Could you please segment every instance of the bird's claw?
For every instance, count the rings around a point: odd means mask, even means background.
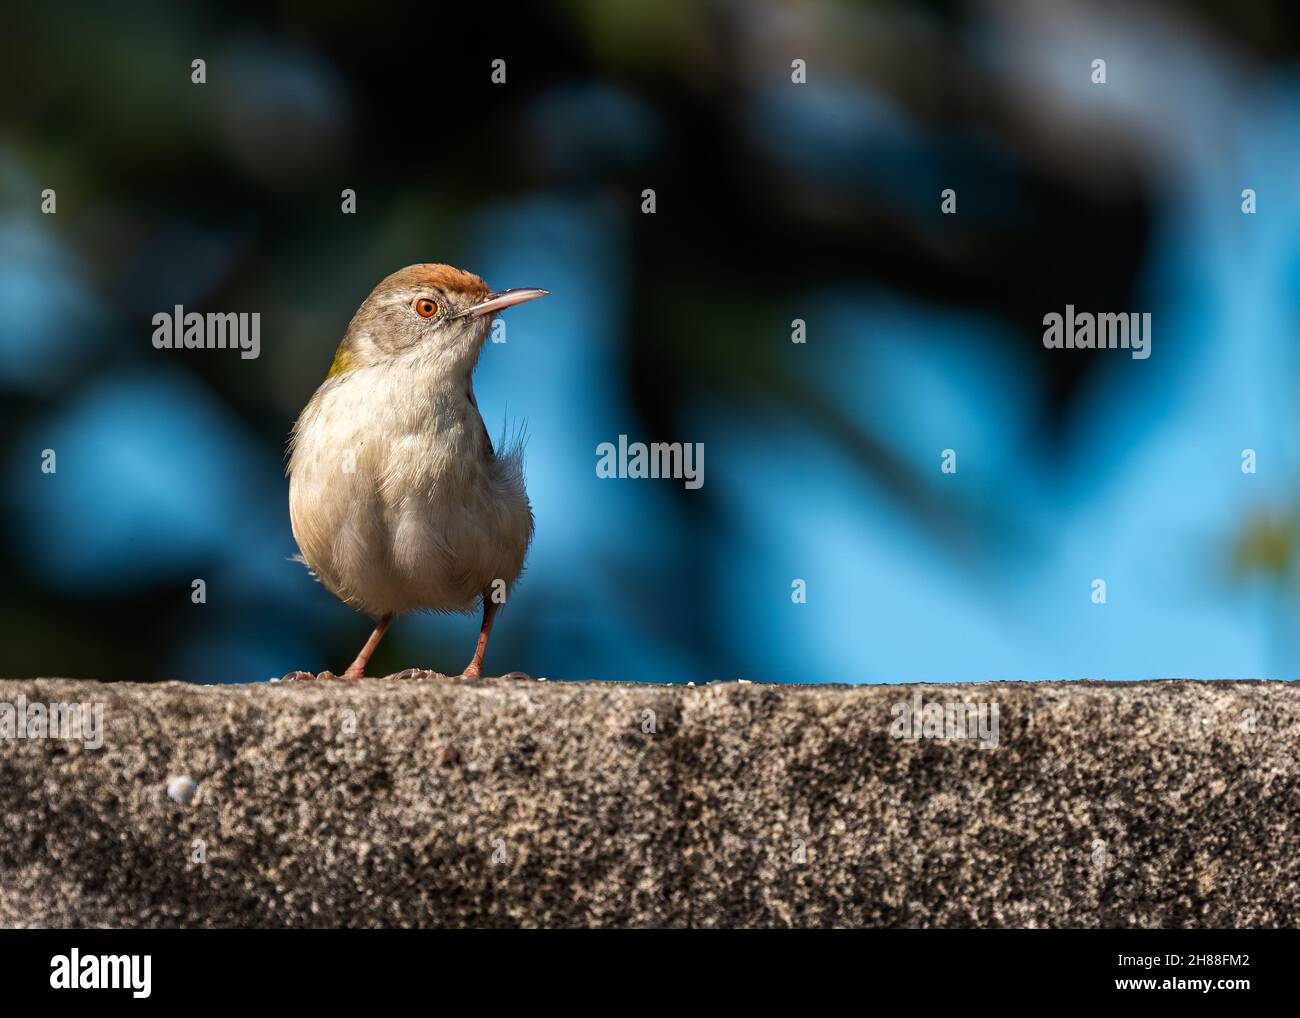
[[[391,678],[401,680],[428,680],[433,679],[437,680],[448,679],[447,675],[430,669],[408,668],[400,672],[394,674]]]
[[[347,674],[339,676],[328,670],[317,673],[298,670],[287,673],[279,681],[288,682],[323,681],[354,678]],[[431,669],[407,668],[388,677],[395,680],[412,680],[416,681],[437,680],[444,680],[454,677]],[[526,673],[519,671],[514,671],[498,676],[502,680],[530,681],[531,677]],[[474,674],[467,671],[456,678],[482,679],[481,674]]]

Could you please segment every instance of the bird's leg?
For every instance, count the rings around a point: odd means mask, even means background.
[[[353,662],[340,678],[354,680],[364,678],[364,672],[369,660],[392,621],[394,615],[390,613],[379,619],[373,632]]]
[[[478,640],[473,658],[462,674],[470,678],[481,678],[482,664],[489,636],[495,616],[500,607],[499,603],[492,600],[489,593],[484,593],[484,599],[483,619]]]

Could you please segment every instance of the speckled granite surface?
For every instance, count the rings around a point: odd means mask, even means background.
[[[727,683],[692,688],[514,680],[231,685],[109,685],[61,680],[0,680],[0,765],[0,923],[5,925],[210,926],[1295,926],[1300,919],[1300,685],[1268,682],[1051,683],[905,686],[773,686]],[[74,738],[16,739],[21,701],[103,704],[103,746],[95,750]],[[985,704],[983,738],[950,739],[931,706]],[[921,738],[896,738],[908,719],[901,704],[922,706]],[[197,784],[189,804],[168,796],[168,781],[184,775]]]

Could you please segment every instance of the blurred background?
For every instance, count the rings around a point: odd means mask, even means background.
[[[486,668],[563,679],[837,681],[1294,676],[1300,673],[1300,430],[1296,403],[1300,264],[1300,14],[1290,1],[1137,3],[694,2],[690,0],[393,6],[313,1],[264,4],[31,4],[8,8],[0,60],[0,674],[232,682],[347,665],[371,629],[293,563],[284,444],[360,301],[385,274],[414,261],[449,261],[503,287],[545,286],[553,296],[507,313],[507,342],[485,348],[475,386],[490,432],[524,421],[537,532],[526,573],[497,625]],[[261,313],[261,356],[153,349],[151,317],[173,308]],[[379,650],[371,670],[460,669],[473,650],[476,616],[401,619]],[[1042,316],[1070,304],[1087,312],[1152,312],[1152,353],[1044,350]],[[705,483],[598,478],[595,447],[618,438],[704,443]],[[341,214],[342,189],[356,190],[356,215]],[[957,214],[940,213],[943,189],[956,191]],[[57,213],[41,214],[43,189],[57,192]],[[1241,213],[1245,188],[1257,191],[1258,213]],[[940,472],[942,450],[956,451],[957,473]],[[1256,450],[1258,473],[1242,472],[1242,450]],[[208,83],[191,83],[191,61],[202,58]],[[644,188],[655,189],[657,212],[641,213]],[[491,82],[494,59],[506,60],[506,84]],[[57,452],[57,473],[42,473],[43,450]]]

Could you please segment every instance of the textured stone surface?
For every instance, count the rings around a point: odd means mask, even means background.
[[[1292,926],[1300,923],[1300,686],[1278,683],[1069,683],[843,687],[718,684],[694,688],[512,680],[273,684],[213,687],[0,680],[0,701],[98,701],[106,711],[103,748],[55,739],[0,741],[0,922],[6,925],[269,926],[660,926]],[[999,705],[999,745],[891,737],[891,706],[918,694],[934,702],[981,701]],[[185,775],[197,785],[187,806],[183,793]]]

